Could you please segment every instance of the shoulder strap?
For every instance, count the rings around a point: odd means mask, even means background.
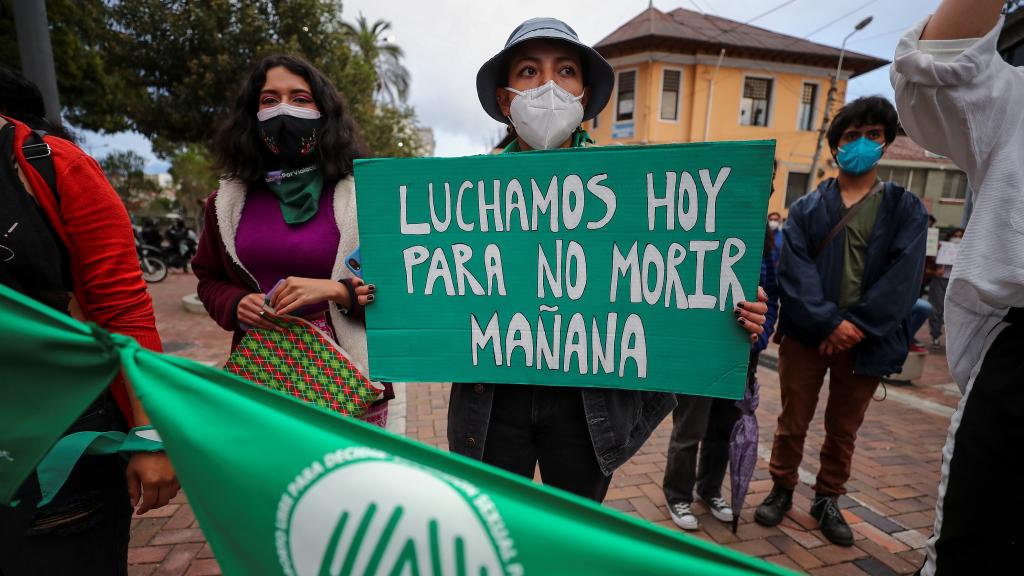
[[[847,212],[820,243],[812,254],[812,259],[816,260],[832,240],[841,232],[842,232],[849,223],[863,207],[868,199],[884,187],[884,185],[880,180],[865,197],[849,208]]]
[[[46,183],[58,204],[61,203],[57,186],[56,172],[49,145],[44,141],[45,131],[36,130],[31,132],[22,145],[22,149],[26,159],[40,175]]]

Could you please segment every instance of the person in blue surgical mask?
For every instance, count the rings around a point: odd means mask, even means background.
[[[782,410],[779,415],[769,467],[775,486],[755,512],[755,521],[766,526],[777,526],[790,508],[803,454],[804,442],[827,371],[829,375],[829,391],[824,421],[825,432],[811,513],[818,521],[824,535],[836,545],[851,546],[854,538],[835,501],[846,491],[857,433],[881,377],[900,372],[909,349],[907,322],[918,294],[924,266],[928,216],[920,198],[898,184],[879,180],[877,164],[896,134],[898,119],[893,105],[883,97],[864,97],[844,106],[830,125],[827,139],[840,171],[837,178],[828,179],[792,205],[785,225],[777,275],[781,301],[778,333],[781,337],[778,365]]]

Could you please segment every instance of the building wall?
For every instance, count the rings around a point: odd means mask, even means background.
[[[767,139],[776,139],[776,156],[779,166],[774,182],[776,191],[770,200],[769,211],[785,212],[786,187],[790,172],[808,173],[813,155],[832,70],[771,63],[725,59],[715,78],[708,131],[705,139],[705,125],[708,114],[709,81],[715,73],[715,58],[675,55],[648,54],[610,60],[617,71],[637,70],[633,133],[631,137],[613,138],[614,118],[617,108],[617,85],[608,104],[599,116],[596,129],[590,123],[586,126],[599,145],[630,144],[657,144],[687,142]],[[744,80],[749,76],[772,78],[768,126],[744,126],[739,123]],[[681,70],[679,117],[676,121],[660,120],[661,91],[663,72],[666,68]],[[798,113],[804,81],[818,84],[814,131],[798,130]],[[835,170],[830,166],[831,155],[825,141],[819,163],[826,176],[835,176]],[[846,80],[841,78],[832,114],[839,109],[844,99]]]
[[[939,164],[927,162],[888,160],[883,157],[879,164],[879,177],[885,180],[892,180],[903,186],[921,198],[928,210],[936,219],[936,225],[942,228],[957,227],[961,225],[965,207],[966,175],[951,162]],[[943,197],[947,191],[953,194],[951,198]]]

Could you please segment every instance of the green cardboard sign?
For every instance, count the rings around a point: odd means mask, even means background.
[[[376,159],[356,161],[356,173],[363,278],[377,285],[377,301],[366,310],[371,377],[383,380],[518,383],[626,388],[737,398],[742,395],[750,344],[732,311],[737,301],[756,299],[774,152],[773,141],[625,147],[604,147],[455,158]]]

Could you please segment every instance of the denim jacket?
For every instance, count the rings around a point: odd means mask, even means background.
[[[676,407],[675,395],[668,393],[596,388],[580,388],[590,436],[598,463],[603,473],[610,476],[614,471],[636,453],[660,423]],[[476,459],[482,459],[494,396],[495,384],[475,383],[453,383],[450,396],[448,418],[448,438],[450,451]],[[573,147],[582,147],[591,141],[585,131],[579,130],[573,136]],[[519,151],[518,142],[514,140],[503,152],[514,153]]]

